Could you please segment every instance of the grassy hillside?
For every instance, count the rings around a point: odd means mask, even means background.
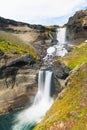
[[[83,44],[75,48],[73,52],[68,55],[67,57],[63,58],[62,59],[62,63],[63,61],[72,69],[73,69],[78,66],[78,68],[74,70],[73,71],[66,81],[65,86],[65,88],[58,98],[56,100],[53,105],[51,109],[47,114],[45,118],[34,130],[87,130],[87,45],[86,43],[83,43]],[[86,63],[84,63],[85,61]]]
[[[0,50],[1,50],[8,54],[22,54],[20,55],[28,53],[38,60],[39,58],[39,57],[35,50],[30,46],[26,44],[15,36],[14,37],[11,33],[3,32],[5,31],[0,31]]]
[[[82,43],[82,44],[74,48],[73,52],[70,53],[70,54],[60,60],[63,62],[71,69],[74,69],[75,67],[79,67],[82,63],[87,62],[87,43]]]
[[[87,92],[87,64],[85,64],[76,72],[70,76],[69,80],[69,84],[68,88],[66,88],[63,96],[60,100],[58,99],[55,101],[50,111],[46,116],[45,119],[33,130],[87,130],[87,98],[86,100]]]

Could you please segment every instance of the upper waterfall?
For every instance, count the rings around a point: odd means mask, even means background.
[[[59,43],[64,44],[65,44],[66,40],[66,28],[65,27],[63,28],[58,28],[57,33],[57,39]]]
[[[66,28],[64,27],[62,28],[58,28],[57,33],[57,38],[58,42],[56,46],[55,44],[54,46],[56,49],[56,55],[62,57],[66,55],[68,53],[66,49],[65,48],[66,43],[67,45],[66,38]]]

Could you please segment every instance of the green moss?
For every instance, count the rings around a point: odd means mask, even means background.
[[[74,50],[74,51],[64,58],[61,59],[61,62],[65,62],[67,65],[71,70],[75,68],[75,67],[79,67],[82,63],[87,62],[87,44],[82,44],[84,45],[80,47],[76,47]]]
[[[86,107],[82,106],[81,106],[85,97],[84,95],[84,91],[83,90],[85,89],[84,80],[85,79],[87,78],[87,72],[84,72],[80,70],[79,71],[71,76],[69,80],[70,84],[68,88],[66,88],[65,93],[62,99],[61,100],[57,99],[54,103],[51,109],[48,114],[47,114],[45,118],[34,130],[49,130],[51,126],[53,126],[54,123],[59,121],[66,122],[73,121],[73,120],[75,121],[73,126],[71,130],[82,130],[82,127],[86,130],[87,119],[86,121],[85,117],[87,113],[87,105]]]
[[[82,110],[80,116],[82,117],[78,119],[78,123],[77,121],[76,124],[70,129],[73,130],[83,130],[81,129],[86,130],[87,128],[87,120],[85,119],[87,112],[87,107],[83,109]]]
[[[39,60],[40,58],[36,51],[30,46],[25,43],[24,43],[15,37],[11,35],[13,34],[10,34],[3,32],[0,31],[0,50],[1,50],[6,53],[9,54],[20,54],[20,55],[28,53],[28,54],[32,55],[35,59]]]

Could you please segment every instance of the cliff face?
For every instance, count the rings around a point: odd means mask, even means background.
[[[68,22],[67,25],[67,33],[66,34],[67,40],[71,42],[72,43],[76,44],[77,43],[78,44],[82,42],[87,39],[87,10],[82,10],[77,12],[73,15],[75,16],[70,17]]]
[[[16,110],[21,108],[31,103],[31,99],[35,96],[37,89],[37,82],[36,77],[38,73],[39,64],[37,68],[37,65],[35,59],[30,55],[28,54],[18,57],[14,55],[10,55],[2,54],[4,55],[0,55],[0,114]]]

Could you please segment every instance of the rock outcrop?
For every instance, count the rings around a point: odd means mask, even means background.
[[[66,78],[69,76],[70,70],[67,66],[64,65],[66,64],[63,64],[58,61],[54,61],[53,67],[54,79],[54,86],[53,86],[55,90],[54,89],[55,94],[55,98],[63,89],[63,86]]]
[[[19,109],[31,103],[31,100],[33,100],[33,96],[35,96],[37,89],[37,77],[39,65],[35,65],[35,59],[31,56],[27,54],[27,55],[22,56],[17,58],[17,57],[9,55],[4,55],[1,57],[0,58],[0,114]],[[5,57],[6,59],[3,58]]]
[[[78,44],[82,42],[87,39],[87,10],[80,10],[82,11],[77,11],[73,16],[69,18],[69,20],[67,24],[67,29],[66,36],[67,40],[74,44]]]

